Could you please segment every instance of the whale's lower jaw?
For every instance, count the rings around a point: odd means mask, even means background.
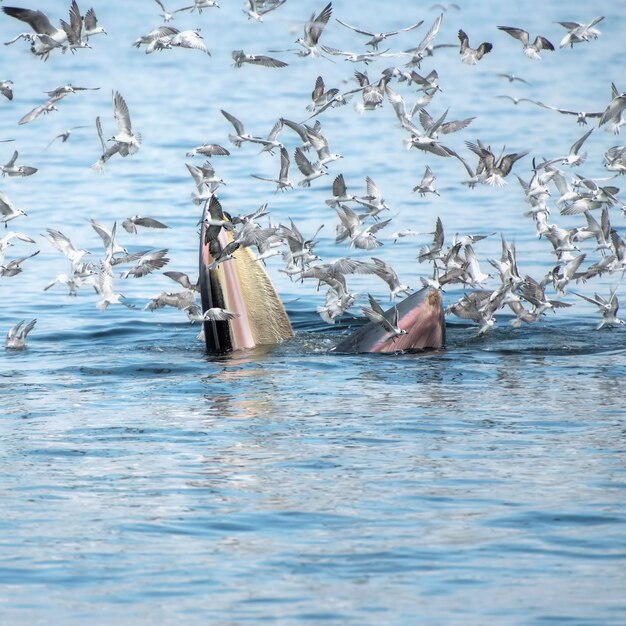
[[[238,318],[228,321],[212,321],[204,322],[204,332],[206,348],[209,353],[225,353],[242,349],[248,349],[263,345],[275,345],[293,336],[294,333],[283,305],[262,265],[257,262],[248,248],[240,248],[234,254],[232,259],[221,263],[215,270],[207,267],[214,260],[205,241],[204,225],[200,237],[199,281],[203,312],[212,307],[220,307],[238,314]],[[224,248],[233,237],[222,229],[218,237],[220,243]]]
[[[427,287],[409,296],[397,304],[398,316],[398,325],[406,334],[393,337],[378,322],[369,322],[336,345],[331,351],[339,353],[388,353],[400,351],[439,349],[443,348],[445,344],[445,319],[442,300],[440,291]],[[394,311],[393,307],[384,313],[388,319],[392,318]]]

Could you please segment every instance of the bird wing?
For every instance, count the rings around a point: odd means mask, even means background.
[[[317,44],[325,26],[328,22],[332,13],[332,2],[329,2],[319,14],[317,17],[313,17],[305,26],[305,38],[314,45]]]
[[[313,168],[311,162],[307,158],[299,147],[297,147],[294,153],[294,157],[296,164],[300,170],[303,175],[308,176],[313,173]]]
[[[520,28],[504,26],[498,26],[497,28],[507,33],[511,36],[521,41],[525,45],[527,45],[529,40],[529,33],[526,31]]]
[[[332,190],[333,196],[338,197],[343,197],[347,191],[343,174],[339,174],[333,181]]]
[[[94,30],[97,26],[97,18],[94,9],[90,8],[86,13],[84,17],[84,25],[87,30]]]
[[[221,109],[221,112],[224,116],[233,126],[238,135],[242,135],[245,131],[242,122],[226,111]]]
[[[573,144],[570,150],[570,154],[577,154],[583,144],[593,131],[593,128],[592,128],[588,131],[580,138]]]
[[[128,107],[124,99],[119,92],[115,91],[113,93],[113,103],[114,117],[116,121],[119,133],[131,134],[131,122]]]
[[[375,33],[361,29],[359,29],[348,24],[337,18],[335,20],[344,26],[360,34],[372,37],[375,36],[376,33]]]
[[[280,169],[279,178],[282,179],[287,178],[289,170],[290,164],[289,153],[285,147],[280,147]]]
[[[33,120],[47,110],[49,106],[55,102],[60,98],[53,96],[47,100],[33,109],[21,118],[18,122],[19,125],[23,125]]]
[[[554,45],[546,38],[542,36],[538,35],[535,39],[534,44],[538,49],[543,49],[551,51],[554,51]]]
[[[57,30],[51,23],[46,15],[40,11],[14,7],[3,7],[3,12],[6,14],[29,24],[34,32],[41,34],[51,35],[55,34]]]
[[[13,167],[16,161],[19,154],[17,150],[15,150],[10,160],[5,164],[4,168],[9,168]]]
[[[149,217],[136,217],[133,221],[135,225],[149,228],[164,229],[169,228],[168,226],[157,220]]]

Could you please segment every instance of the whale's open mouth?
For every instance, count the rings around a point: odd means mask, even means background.
[[[207,227],[205,221],[209,216],[209,202],[207,202],[200,237],[199,280],[203,312],[216,306],[239,314],[237,318],[226,321],[207,321],[203,322],[206,348],[209,353],[225,353],[235,350],[250,348],[260,345],[272,345],[280,343],[294,334],[286,312],[262,264],[257,261],[248,248],[241,247],[234,252],[231,259],[223,262],[213,269],[208,268],[215,260],[215,254],[221,252],[233,239],[232,234],[221,228]]]

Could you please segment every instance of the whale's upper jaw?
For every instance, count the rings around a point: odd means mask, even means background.
[[[398,325],[401,329],[406,330],[406,334],[390,338],[390,333],[383,328],[379,323],[369,322],[336,345],[331,351],[339,353],[389,353],[401,351],[440,349],[445,346],[445,320],[441,293],[433,288],[427,287],[409,296],[397,304],[398,314]],[[393,314],[393,306],[384,314],[390,319]]]

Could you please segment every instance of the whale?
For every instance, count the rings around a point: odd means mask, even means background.
[[[407,333],[394,336],[379,323],[371,321],[362,326],[340,341],[329,352],[344,353],[386,353],[443,349],[445,345],[445,316],[441,292],[431,287],[424,287],[391,307],[383,314],[390,322],[397,312],[397,326]]]
[[[285,308],[264,267],[247,247],[238,247],[228,260],[219,263],[215,261],[234,240],[232,231],[222,227],[221,222],[228,223],[228,216],[222,213],[218,203],[213,203],[211,210],[207,201],[201,224],[199,254],[199,287],[203,312],[211,308],[218,307],[237,313],[237,317],[231,320],[203,322],[206,351],[210,354],[222,354],[263,346],[277,345],[293,337],[294,332]],[[392,336],[379,322],[369,322],[340,340],[330,351],[338,354],[361,353],[386,353],[442,349],[445,344],[445,321],[441,292],[431,287],[426,287],[405,298],[385,311],[385,317],[391,320],[397,309],[398,325],[406,334]]]
[[[210,215],[209,201],[205,207],[200,235],[199,258],[199,283],[202,311],[218,306],[238,314],[233,320],[203,322],[206,349],[208,353],[219,354],[266,345],[276,345],[294,336],[294,332],[283,304],[262,264],[256,260],[249,248],[239,247],[231,258],[213,267],[216,258],[234,239],[232,233],[220,226],[207,225],[208,220],[228,220],[227,216]]]

